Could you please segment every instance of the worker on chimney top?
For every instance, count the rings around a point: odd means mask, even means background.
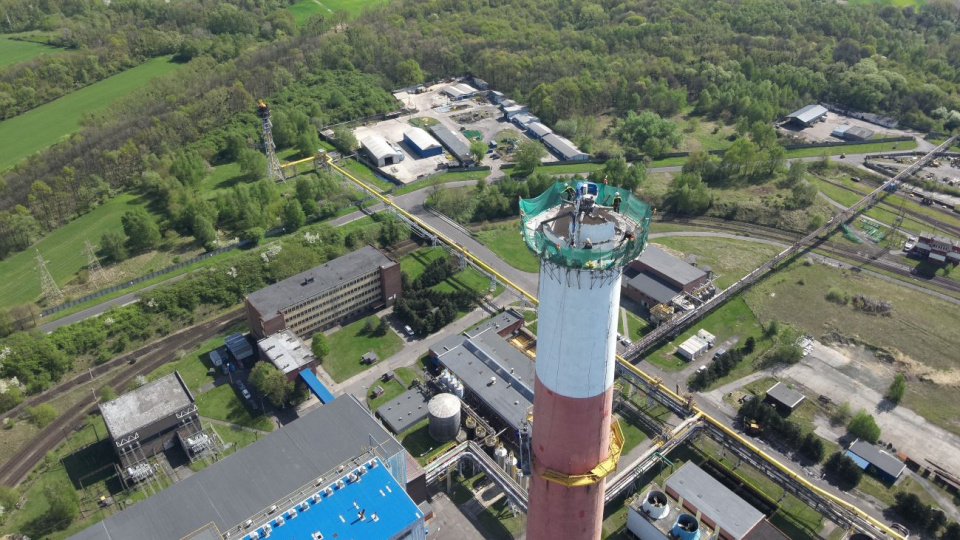
[[[619,213],[622,200],[621,196],[619,192],[616,192],[613,201],[613,208],[616,213]]]

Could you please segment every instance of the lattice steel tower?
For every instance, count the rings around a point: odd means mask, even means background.
[[[88,239],[85,239],[85,254],[87,255],[89,280],[96,285],[102,284],[107,280],[103,269],[99,262],[95,252],[95,247],[90,243]]]
[[[261,127],[264,149],[267,160],[267,164],[266,173],[267,177],[277,182],[281,182],[285,180],[278,156],[276,154],[276,147],[272,135],[272,126],[270,110],[268,106],[263,100],[259,100],[257,114],[261,121]]]
[[[40,275],[42,294],[51,306],[61,304],[64,298],[62,293],[46,266],[46,262],[37,248],[36,253],[36,259],[37,269]]]

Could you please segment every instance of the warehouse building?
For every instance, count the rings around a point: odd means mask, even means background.
[[[825,120],[828,112],[826,108],[820,105],[812,104],[804,107],[786,116],[787,122],[800,127],[808,127],[814,124]]]
[[[288,382],[293,382],[304,369],[316,373],[317,360],[310,349],[290,330],[283,330],[259,341],[258,346],[261,358],[275,366],[280,372],[284,374]]]
[[[539,122],[539,118],[531,114],[527,113],[522,113],[516,115],[512,117],[511,121],[518,127],[523,128],[534,122]]]
[[[832,137],[850,141],[864,141],[869,139],[873,136],[875,132],[868,128],[856,126],[852,126],[848,124],[844,124],[835,128],[831,133]]]
[[[178,372],[167,375],[109,401],[102,402],[99,407],[113,447],[119,459],[119,473],[125,484],[133,483],[151,476],[154,470],[148,460],[157,454],[180,445],[191,459],[204,450],[209,441],[201,427],[194,398]]]
[[[404,141],[420,158],[424,158],[439,155],[443,153],[442,146],[424,130],[418,127],[414,127],[404,131]]]
[[[561,161],[581,161],[589,159],[589,155],[581,151],[569,140],[554,133],[549,133],[541,139],[548,149],[556,155]]]
[[[512,309],[502,313],[475,329],[440,341],[430,348],[429,354],[434,363],[442,369],[447,369],[463,384],[465,391],[464,399],[502,427],[508,427],[515,431],[519,429],[526,417],[528,409],[532,406],[535,371],[533,360],[506,340],[523,325],[523,316]]]
[[[903,461],[866,441],[857,439],[844,454],[849,457],[859,466],[866,471],[873,474],[883,481],[892,484],[896,482],[906,467]]]
[[[452,100],[457,101],[470,98],[476,95],[478,91],[467,83],[457,83],[445,87],[441,92]]]
[[[263,524],[270,524],[276,538],[319,538],[311,535],[317,530],[326,538],[374,538],[422,540],[425,536],[423,516],[407,494],[407,456],[402,446],[351,396],[342,396],[162,491],[74,535],[71,540],[115,539],[166,540],[172,539],[211,540],[225,538],[248,539],[253,532],[264,532]],[[365,508],[363,519],[357,513]]]
[[[374,134],[363,138],[360,142],[361,146],[365,151],[370,159],[376,166],[381,167],[398,163],[404,159],[404,154],[399,148],[392,145],[379,135]]]
[[[316,332],[350,320],[371,309],[392,305],[401,294],[400,265],[372,246],[365,247],[247,295],[245,302],[251,333],[259,339],[288,328],[300,338],[306,338]]]
[[[441,124],[436,124],[430,127],[430,130],[433,135],[447,150],[450,154],[460,161],[462,165],[466,166],[474,162],[469,150],[469,146],[461,136],[451,131],[445,126]]]
[[[960,241],[938,234],[926,232],[921,232],[913,251],[925,257],[931,262],[938,265],[949,264],[956,264],[960,263]]]
[[[526,126],[527,131],[531,138],[538,140],[542,139],[543,137],[554,132],[550,128],[539,122],[532,122]]]
[[[653,309],[657,305],[669,305],[678,297],[688,294],[694,294],[709,284],[711,277],[709,273],[682,260],[653,245],[648,245],[640,256],[625,269],[622,290],[623,294],[649,309]]]
[[[767,390],[765,396],[765,401],[775,406],[781,414],[788,415],[800,405],[805,398],[803,394],[785,385],[781,382],[777,382],[774,386]]]

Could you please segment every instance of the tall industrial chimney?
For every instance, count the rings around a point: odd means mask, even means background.
[[[650,206],[611,186],[580,181],[575,187],[559,182],[538,198],[520,201],[524,240],[540,260],[538,330],[532,442],[532,477],[530,482],[527,539],[532,540],[600,539],[606,476],[614,470],[623,444],[618,425],[611,425],[612,392],[615,368],[616,338],[622,268],[641,253],[645,245],[651,213]]]

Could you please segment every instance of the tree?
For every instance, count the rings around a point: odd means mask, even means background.
[[[791,206],[795,208],[806,208],[813,204],[819,191],[816,185],[806,181],[802,181],[793,186],[792,191]]]
[[[881,430],[873,417],[863,409],[859,409],[853,417],[847,427],[847,431],[859,438],[875,444],[879,439],[881,434]]]
[[[904,375],[898,373],[889,387],[885,396],[886,399],[895,404],[899,404],[903,397],[904,396],[906,384]]]
[[[754,351],[756,344],[756,340],[754,336],[749,336],[742,347],[744,355],[749,355]]]
[[[121,220],[124,231],[127,237],[127,245],[132,252],[139,252],[155,248],[159,244],[161,237],[159,229],[153,218],[142,208],[138,208],[124,214]]]
[[[849,402],[843,402],[835,409],[831,415],[831,423],[836,426],[842,425],[848,422],[852,414],[851,407]]]
[[[211,250],[216,248],[217,233],[212,221],[206,216],[198,213],[193,216],[191,229],[196,242],[205,249]]]
[[[791,162],[786,176],[784,182],[784,187],[792,188],[801,182],[804,178],[806,173],[807,167],[805,162],[796,159],[795,161]]]
[[[805,456],[816,463],[822,461],[825,452],[825,448],[822,439],[811,432],[804,436],[799,450]]]
[[[19,387],[12,385],[11,384],[6,391],[0,394],[0,413],[8,411],[20,404],[23,400],[23,395]]]
[[[940,536],[940,540],[960,540],[960,524],[954,522],[950,522],[946,527],[944,531]]]
[[[532,140],[524,140],[518,144],[515,154],[516,170],[522,175],[530,174],[536,167],[540,165],[542,159],[547,155],[547,151],[540,142]]]
[[[267,162],[264,154],[256,150],[244,148],[239,153],[237,160],[242,174],[246,180],[251,181],[256,180],[262,177],[266,174],[266,170]]]
[[[79,501],[73,485],[58,483],[47,485],[42,494],[49,505],[47,510],[37,518],[28,522],[23,532],[34,538],[46,537],[51,532],[64,529],[71,525],[79,513]]]
[[[51,423],[58,415],[58,411],[51,405],[47,403],[42,403],[34,407],[27,407],[26,412],[30,419],[37,427],[42,429]]]
[[[330,353],[330,347],[326,336],[321,332],[319,332],[314,334],[312,338],[311,349],[318,362],[320,362]]]
[[[115,262],[120,262],[124,260],[129,256],[125,246],[126,240],[125,235],[118,231],[108,231],[103,234],[100,243],[100,251],[109,260]]]
[[[287,381],[286,376],[272,364],[268,362],[262,361],[256,364],[250,373],[249,380],[254,386],[268,398],[271,403],[278,407],[283,407],[293,393],[294,387],[293,383]]]
[[[321,144],[316,130],[313,126],[309,126],[304,132],[300,134],[297,144],[298,149],[301,155],[305,158],[314,156],[320,148]]]
[[[707,186],[703,182],[699,174],[695,173],[681,173],[672,182],[667,198],[677,213],[692,215],[701,214],[707,210],[712,203],[712,197]]]
[[[620,123],[616,133],[622,144],[635,152],[642,152],[651,157],[657,157],[680,144],[681,138],[676,126],[672,121],[662,118],[656,113],[648,109],[638,114],[632,111]]]
[[[481,141],[479,140],[471,142],[469,149],[471,155],[476,164],[480,165],[482,161],[486,154],[487,149],[487,145]]]
[[[838,479],[841,489],[848,490],[857,486],[862,478],[863,470],[849,457],[838,451],[832,454],[824,465],[824,470]]]
[[[16,505],[19,499],[19,495],[15,489],[11,487],[3,485],[0,485],[0,505],[4,510],[4,514],[13,509]]]
[[[337,150],[344,154],[350,154],[358,148],[358,143],[356,138],[353,134],[351,130],[343,126],[338,126],[332,129],[333,139],[332,143]]]
[[[418,62],[412,58],[395,63],[395,73],[394,78],[399,85],[404,86],[411,86],[419,83],[424,80],[424,75]]]
[[[295,231],[304,225],[306,221],[306,216],[300,203],[297,199],[291,198],[285,203],[283,221],[285,227],[290,231]]]
[[[99,393],[101,401],[104,402],[110,401],[116,399],[117,395],[115,391],[109,386],[105,386],[101,388]]]
[[[198,188],[202,180],[206,173],[207,164],[201,155],[195,151],[181,151],[176,156],[170,167],[170,173],[174,175],[183,185],[194,189]]]

